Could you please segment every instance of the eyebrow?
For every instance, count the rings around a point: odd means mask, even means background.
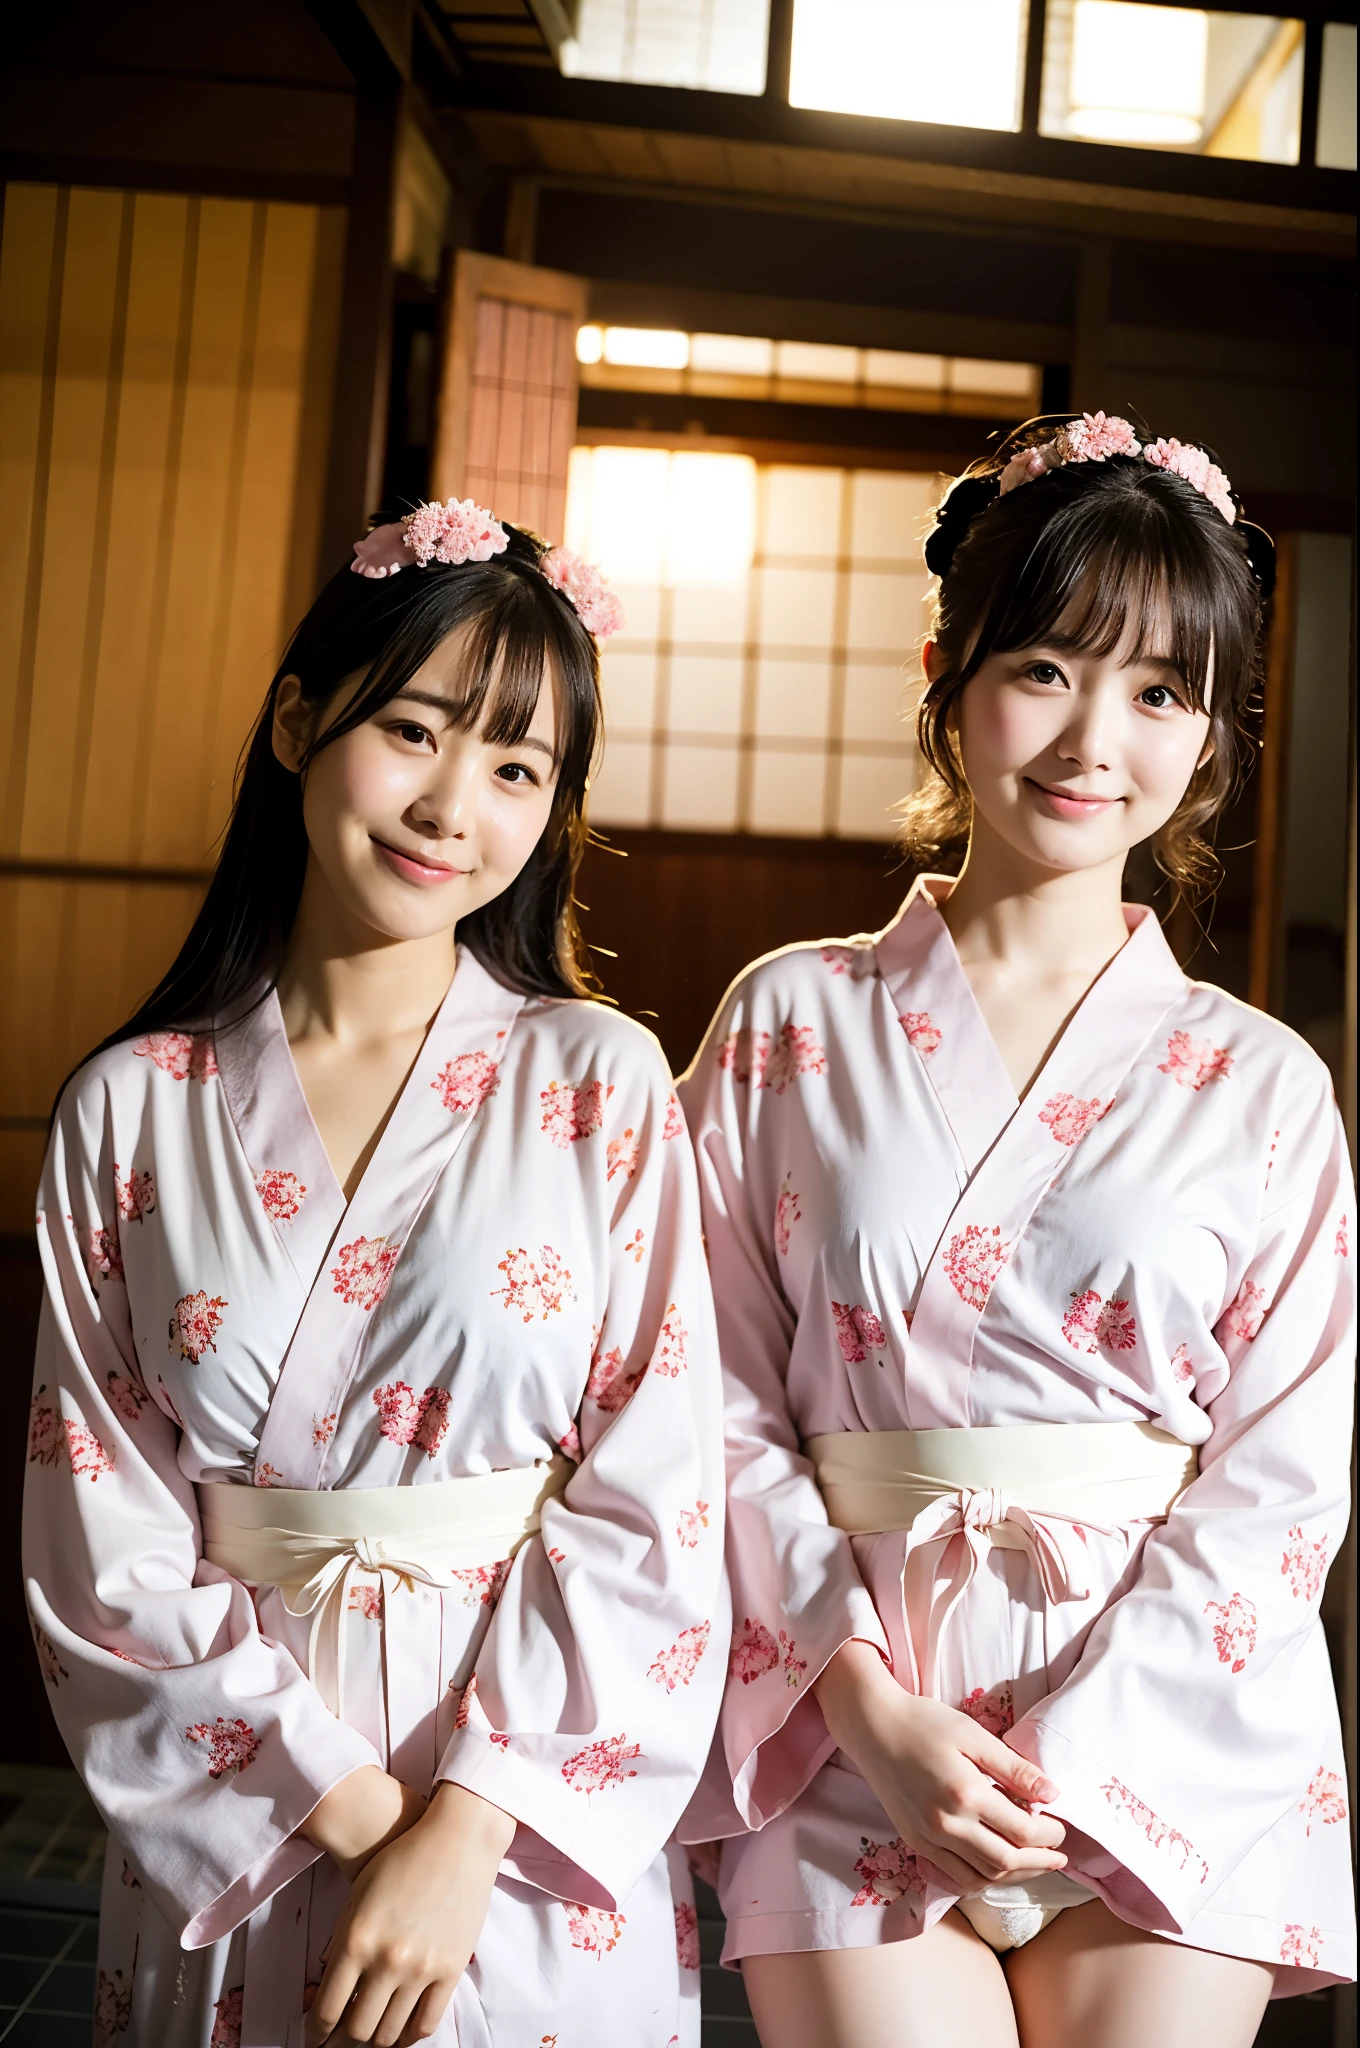
[[[444,696],[412,688],[403,688],[389,702],[395,703],[402,700],[415,702],[442,711],[451,723],[456,707],[452,700]],[[556,759],[555,749],[546,742],[535,737],[526,736],[510,744],[516,747],[539,751],[551,761]]]

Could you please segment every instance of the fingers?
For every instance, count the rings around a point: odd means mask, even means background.
[[[987,1775],[1015,1798],[1025,1802],[1047,1802],[1059,1797],[1059,1788],[1041,1770],[974,1723],[974,1735],[966,1738],[960,1745]]]
[[[358,1965],[341,1950],[325,1971],[321,1983],[307,2013],[304,2031],[305,2048],[321,2048],[338,2026],[344,2016],[359,1979]]]
[[[1041,1812],[1031,1812],[1016,1804],[992,1786],[987,1784],[976,1804],[975,1811],[978,1819],[995,1834],[1015,1847],[1027,1850],[1059,1851],[1065,1839],[1065,1827],[1054,1816]]]
[[[421,1997],[401,2037],[399,2048],[416,2048],[416,2044],[431,2037],[435,2032],[456,1988],[453,1979],[439,1981],[428,1987]]]
[[[408,1981],[392,1993],[372,2037],[374,2048],[398,2048],[398,2044],[406,2040],[412,2015],[425,1987],[419,1983]]]
[[[399,2034],[385,2031],[385,2021],[390,2009],[397,2007],[405,2015],[410,1987],[393,1974],[370,1966],[363,1974],[354,2001],[345,2016],[346,2039],[356,2042],[382,2044],[384,2048],[391,2048]]]

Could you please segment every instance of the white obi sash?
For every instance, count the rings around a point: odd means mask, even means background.
[[[344,1647],[355,1573],[380,1574],[385,1592],[418,1582],[437,1588],[457,1586],[456,1574],[508,1560],[539,1528],[542,1505],[562,1493],[576,1467],[560,1453],[546,1462],[448,1481],[388,1488],[317,1491],[207,1483],[196,1487],[205,1559],[250,1586],[278,1588],[289,1614],[312,1617],[307,1670],[333,1712],[344,1718]],[[420,1704],[427,1715],[435,1705],[434,1697]]]
[[[1108,1533],[1129,1522],[1161,1521],[1198,1472],[1197,1450],[1150,1424],[1130,1422],[837,1433],[812,1437],[805,1443],[832,1524],[852,1535],[907,1531],[902,1588],[908,1639],[924,1668],[913,1674],[919,1690],[931,1691],[941,1636],[969,1583],[992,1546],[1028,1550],[1051,1602],[1089,1598],[1092,1580],[1081,1527]],[[944,1547],[961,1537],[951,1578],[937,1589]]]

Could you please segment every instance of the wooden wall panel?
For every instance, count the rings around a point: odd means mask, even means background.
[[[315,589],[345,224],[340,208],[34,185],[7,187],[0,261],[0,482],[15,538],[0,559],[0,741],[9,765],[0,793],[0,958],[7,994],[0,1016],[0,1143],[9,1155],[0,1230],[27,1229],[46,1112],[60,1077],[160,976],[190,920],[212,843],[228,815],[235,762],[292,625]]]

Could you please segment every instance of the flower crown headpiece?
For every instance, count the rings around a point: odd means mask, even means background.
[[[1100,412],[1065,421],[1046,439],[1025,439],[998,470],[959,479],[937,510],[937,522],[924,547],[927,566],[943,578],[964,533],[981,510],[998,498],[1057,469],[1075,464],[1102,463],[1113,456],[1139,460],[1177,475],[1199,492],[1229,525],[1239,526],[1263,600],[1270,595],[1274,580],[1274,544],[1262,529],[1241,518],[1241,500],[1208,449],[1173,438],[1140,439],[1131,424],[1121,417]],[[1017,430],[1018,436],[1030,436],[1047,421],[1034,421]]]
[[[382,524],[355,544],[351,571],[375,580],[396,574],[413,560],[422,570],[432,563],[457,567],[469,561],[484,562],[507,549],[509,535],[493,514],[470,500],[452,500],[422,504],[398,521]],[[618,596],[608,589],[599,570],[564,547],[554,547],[542,554],[538,566],[545,579],[569,601],[589,633],[602,642],[626,623]]]

